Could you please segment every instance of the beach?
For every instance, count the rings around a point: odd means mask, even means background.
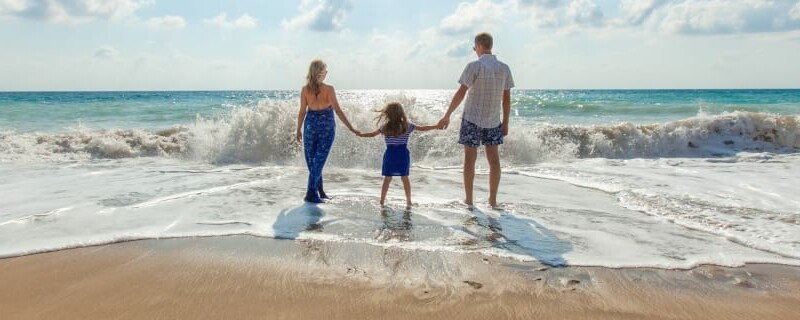
[[[800,203],[797,199],[800,159],[799,90],[517,91],[513,93],[514,119],[501,151],[503,173],[497,208],[487,206],[488,174],[484,154],[480,152],[475,181],[476,206],[470,210],[463,202],[462,151],[456,143],[459,128],[413,134],[410,139],[412,208],[407,212],[399,181],[390,187],[386,209],[380,205],[382,139],[357,138],[340,125],[323,175],[330,202],[318,205],[303,203],[308,173],[300,145],[294,142],[297,91],[231,92],[114,92],[0,93],[0,263],[0,308],[3,319],[313,318],[616,319],[793,319],[800,311]],[[396,91],[342,90],[340,102],[352,123],[363,131],[374,126],[375,109],[390,101],[400,101],[416,125],[434,124],[453,91],[442,90]]]
[[[558,268],[474,254],[463,255],[441,252],[423,252],[352,244],[266,239],[243,236],[136,241],[4,259],[0,260],[0,306],[6,319],[174,319],[319,319],[381,318],[386,319],[428,318],[435,319],[503,319],[526,318],[563,319],[794,319],[800,311],[800,268],[776,265],[749,265],[738,268],[703,266],[685,270],[641,268],[566,267]]]

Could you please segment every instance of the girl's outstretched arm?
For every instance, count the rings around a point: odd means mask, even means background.
[[[442,128],[441,126],[437,124],[438,125],[420,126],[421,125],[416,126],[414,130],[417,131],[428,131]]]
[[[378,130],[374,130],[376,131],[363,133],[361,132],[360,132],[356,134],[360,137],[374,137],[380,134],[380,131]]]

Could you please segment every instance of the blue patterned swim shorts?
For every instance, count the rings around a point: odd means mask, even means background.
[[[482,128],[462,118],[461,126],[458,143],[475,149],[481,145],[490,146],[503,144],[503,138],[501,125],[494,128]]]

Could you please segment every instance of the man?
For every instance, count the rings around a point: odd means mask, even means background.
[[[498,208],[497,195],[501,174],[499,154],[499,145],[503,143],[503,137],[507,135],[509,130],[510,102],[510,89],[515,86],[509,67],[500,61],[492,54],[493,38],[489,33],[481,33],[474,37],[474,50],[479,60],[468,63],[459,80],[460,86],[453,98],[446,113],[439,122],[439,126],[445,128],[449,125],[450,116],[461,103],[468,91],[469,93],[465,103],[458,143],[464,145],[465,154],[464,158],[463,177],[465,193],[465,203],[469,208],[473,208],[473,185],[478,147],[484,145],[490,171],[489,184],[489,205],[493,208]]]

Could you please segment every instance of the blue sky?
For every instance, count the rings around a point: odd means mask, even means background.
[[[342,89],[398,89],[453,88],[465,64],[475,58],[471,41],[476,32],[487,31],[495,35],[495,54],[511,66],[518,88],[546,89],[575,88],[800,88],[800,0],[447,0],[304,0],[300,1],[76,0],[0,0],[0,91],[19,90],[153,90],[296,89],[302,85],[308,63],[318,57],[329,63],[328,82]]]

